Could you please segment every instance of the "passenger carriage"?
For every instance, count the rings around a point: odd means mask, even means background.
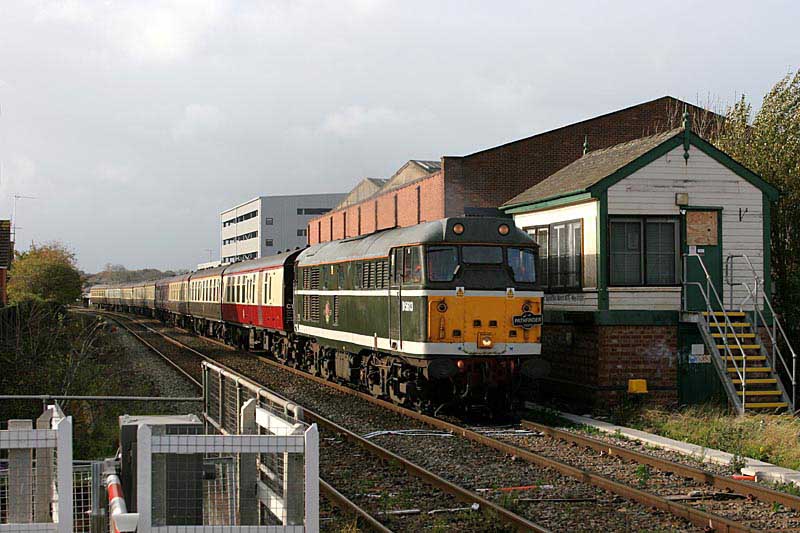
[[[235,264],[227,267],[223,273],[222,317],[223,321],[236,326],[229,326],[228,339],[232,343],[242,345],[252,337],[254,342],[260,347],[277,349],[286,339],[287,333],[292,331],[293,318],[292,313],[292,290],[294,275],[294,260],[300,252],[299,250]]]

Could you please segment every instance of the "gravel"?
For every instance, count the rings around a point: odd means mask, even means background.
[[[453,482],[499,502],[514,512],[555,531],[591,531],[600,528],[613,531],[640,531],[643,523],[648,531],[696,531],[700,530],[687,522],[670,514],[651,509],[545,468],[538,467],[459,437],[415,437],[393,435],[374,437],[379,444]],[[148,321],[149,326],[159,329],[283,395],[362,435],[374,431],[396,429],[430,429],[422,424],[349,395],[332,390],[259,361],[251,354],[234,352],[198,337]],[[531,487],[524,490],[504,491],[499,489],[512,487]],[[361,469],[362,476],[374,467]]]

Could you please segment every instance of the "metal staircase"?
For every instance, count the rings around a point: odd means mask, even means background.
[[[726,282],[729,288],[727,306],[716,288],[700,254],[684,254],[684,273],[689,261],[697,261],[705,276],[705,281],[684,281],[684,312],[689,314],[697,324],[729,400],[739,415],[749,411],[762,412],[766,410],[795,412],[796,406],[796,355],[775,313],[763,287],[763,281],[746,255],[729,255],[726,261]],[[689,286],[695,287],[703,297],[706,310],[699,312],[687,310],[686,291]],[[734,287],[745,287],[744,295],[736,303]],[[741,262],[746,268],[737,270]]]

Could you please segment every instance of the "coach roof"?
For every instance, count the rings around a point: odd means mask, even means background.
[[[407,245],[433,243],[455,243],[532,244],[532,239],[524,232],[515,226],[512,220],[504,218],[474,217],[460,217],[443,219],[419,224],[415,226],[389,229],[366,235],[322,243],[305,249],[298,257],[297,262],[298,266],[302,266],[343,261],[381,257],[386,257],[392,248]],[[464,226],[463,234],[457,235],[451,230],[457,222]],[[504,224],[510,228],[508,235],[501,235],[497,229]]]
[[[225,269],[225,275],[229,275],[252,270],[261,269],[277,266],[282,266],[295,255],[300,252],[298,249],[256,259],[244,261],[221,267]]]

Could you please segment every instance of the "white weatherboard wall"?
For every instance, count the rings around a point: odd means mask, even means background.
[[[597,310],[597,292],[594,286],[588,287],[590,279],[592,286],[597,278],[596,266],[597,261],[588,258],[597,258],[599,250],[597,238],[598,232],[598,201],[590,201],[582,203],[535,212],[518,214],[514,216],[515,224],[523,229],[560,222],[580,219],[582,223],[583,239],[582,246],[583,262],[582,267],[583,283],[584,291],[577,293],[557,293],[545,295],[545,304],[548,309],[563,310]]]
[[[690,147],[688,165],[684,159],[684,148],[680,146],[622,180],[608,189],[608,215],[680,215],[680,207],[675,204],[675,193],[689,193],[689,206],[722,207],[722,261],[730,254],[747,254],[759,274],[763,278],[763,223],[762,192],[757,188],[695,147]],[[609,309],[653,309],[680,310],[680,288],[654,289],[616,289],[612,287],[609,291]],[[724,285],[725,307],[738,303],[748,293],[742,286],[735,287],[733,302],[729,301],[728,286]],[[742,270],[737,270],[737,278],[742,281],[753,279]],[[739,221],[740,211],[748,210]]]

